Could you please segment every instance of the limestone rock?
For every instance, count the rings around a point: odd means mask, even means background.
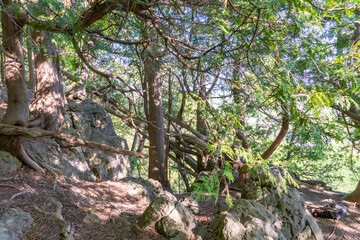
[[[85,100],[79,103],[77,102],[69,102],[68,105],[67,112],[69,116],[67,126],[72,128],[74,130],[68,129],[63,131],[72,131],[79,132],[82,139],[87,140],[94,141],[122,148],[128,149],[126,140],[116,135],[112,121],[109,115],[102,106],[90,100]],[[84,156],[89,165],[100,180],[110,180],[115,181],[130,176],[131,168],[130,163],[130,159],[128,156],[100,151],[94,149],[84,148],[83,151]]]
[[[93,224],[98,224],[102,221],[100,219],[97,215],[93,214],[87,214],[83,220],[83,222],[90,225]]]
[[[188,209],[194,214],[199,214],[200,210],[199,204],[198,203],[195,198],[195,196],[191,194],[192,195],[185,196],[180,199],[179,202],[181,202],[182,205]]]
[[[0,227],[0,239],[3,240],[20,240],[20,239],[15,232],[12,231],[6,228]]]
[[[50,139],[36,140],[38,141],[26,140],[26,146],[33,154],[36,159],[48,165],[61,171],[66,176],[72,179],[76,179],[89,181],[102,180],[108,180],[117,181],[123,178],[130,176],[131,169],[129,157],[124,155],[105,152],[93,149],[80,147],[72,148],[66,147],[66,143]],[[85,100],[81,102],[69,102],[67,106],[67,114],[65,114],[65,120],[62,131],[65,133],[75,135],[84,140],[94,141],[121,148],[128,149],[127,141],[116,135],[110,116],[100,105],[90,100]]]
[[[280,193],[273,187],[260,187],[253,183],[248,183],[244,188],[242,197],[246,199],[257,201],[263,205],[268,210],[277,217],[276,228],[280,230],[284,235],[286,239],[296,239],[296,236],[302,236],[303,239],[305,235],[297,235],[302,232],[309,226],[312,233],[310,239],[314,237],[317,239],[323,239],[321,231],[313,219],[311,215],[309,215],[305,205],[305,202],[298,191],[294,188],[288,186],[287,191],[281,190]]]
[[[298,191],[294,187],[287,186],[286,189],[279,190],[274,187],[266,174],[260,174],[260,179],[261,185],[258,184],[259,181],[253,182],[248,182],[244,187],[242,193],[242,199],[237,199],[231,209],[225,209],[217,218],[214,222],[213,227],[217,233],[217,239],[229,239],[233,240],[242,239],[287,239],[310,240],[314,239],[318,240],[323,239],[322,232],[314,219],[306,208],[305,202]],[[281,169],[275,168],[269,169],[273,175],[275,180],[280,183],[283,173]]]
[[[71,148],[65,148],[61,147],[59,143],[52,139],[42,139],[40,140],[26,140],[25,145],[31,152],[34,157],[44,163],[50,166],[59,170],[66,176],[72,179],[76,179],[90,181],[95,181],[96,179],[94,174],[91,170],[85,158],[81,147]]]
[[[163,190],[161,185],[158,181],[151,179],[146,180],[141,178],[126,177],[118,181],[117,182],[121,184],[121,188],[130,195],[137,196],[141,196],[143,200],[144,199],[145,199],[149,202],[153,201],[156,195],[157,194],[161,193]]]
[[[259,239],[286,239],[282,233],[276,228],[277,222],[277,218],[261,204],[255,201],[248,200],[244,199],[239,199],[234,202],[234,206],[230,209],[221,213],[216,221],[215,230],[218,234],[218,239],[224,240]]]
[[[194,215],[176,199],[176,197],[167,191],[163,191],[155,197],[149,206],[140,217],[138,223],[140,227],[155,226],[156,230],[168,238],[181,239],[186,239],[191,235],[192,229],[196,227],[196,219]]]
[[[19,168],[21,167],[21,162],[15,157],[14,157],[9,153],[5,151],[0,151],[0,175],[6,174],[15,171]]]
[[[25,212],[19,208],[11,208],[6,210],[3,214],[0,219],[0,227],[2,234],[10,239],[21,239],[23,234],[23,230],[25,230],[29,228],[33,225],[34,221],[30,214]],[[6,239],[5,236],[4,239]]]

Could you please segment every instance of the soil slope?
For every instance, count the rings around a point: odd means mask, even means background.
[[[119,183],[110,181],[93,183],[94,182],[76,181],[71,183],[64,179],[55,180],[51,174],[41,175],[32,170],[25,168],[5,176],[0,176],[0,214],[8,207],[19,207],[33,216],[35,223],[32,228],[25,233],[24,240],[53,240],[61,239],[61,229],[59,223],[53,216],[42,213],[35,209],[35,205],[44,210],[50,212],[54,211],[54,205],[48,201],[50,197],[62,203],[63,207],[62,215],[68,223],[70,227],[75,229],[75,240],[131,240],[164,239],[151,228],[141,229],[136,226],[137,219],[145,209],[149,203],[140,197],[124,190]],[[349,212],[348,216],[336,222],[333,220],[317,218],[320,227],[323,231],[325,237],[330,236],[330,239],[360,239],[360,209],[353,204],[349,204]],[[342,195],[336,192],[316,190],[301,184],[300,190],[310,209],[335,201],[340,201]],[[201,211],[197,218],[199,225],[205,227],[209,225],[219,208],[211,201],[200,203]],[[89,214],[94,214],[99,217],[100,223],[88,224],[82,220]],[[209,240],[215,237],[210,231],[207,236]],[[240,195],[235,191],[233,194]]]

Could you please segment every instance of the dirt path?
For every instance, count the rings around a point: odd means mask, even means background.
[[[346,202],[340,200],[344,196],[343,194],[331,191],[321,190],[312,189],[304,185],[300,185],[300,189],[299,190],[306,202],[310,211],[315,208],[322,207],[330,203],[337,203],[342,202],[347,204],[349,208],[348,214],[345,218],[335,221],[331,219],[319,218],[315,218],[323,232],[324,238],[326,239],[343,240],[341,239],[352,240],[360,240],[360,211],[359,207],[354,205],[354,203]]]

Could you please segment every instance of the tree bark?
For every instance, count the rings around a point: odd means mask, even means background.
[[[161,61],[159,55],[159,42],[156,31],[153,28],[150,20],[146,20],[147,36],[151,42],[148,48],[144,59],[145,79],[148,85],[149,103],[149,117],[148,122],[149,142],[150,146],[149,151],[149,178],[157,180],[163,185],[167,186],[164,168],[165,158],[165,149],[164,144],[165,144],[163,124],[164,124],[163,115],[162,92],[162,83],[160,73]]]
[[[269,147],[261,156],[263,159],[267,159],[273,154],[285,137],[288,131],[289,127],[289,118],[286,112],[285,111],[283,118],[282,126],[279,133],[274,141]]]
[[[34,52],[33,50],[34,46],[32,42],[31,36],[31,32],[29,26],[26,27],[27,38],[26,36],[27,42],[27,46],[28,64],[28,84],[27,88],[32,91],[35,92],[36,84],[35,62],[34,57]]]
[[[16,19],[12,13],[16,7],[17,3],[11,0],[3,0],[3,8],[8,10],[1,13],[2,35],[2,42],[4,49],[6,52],[4,59],[6,63],[5,66],[5,79],[8,96],[8,104],[5,115],[1,122],[1,123],[6,124],[25,127],[28,125],[29,109],[29,101],[26,86],[24,66],[21,36],[23,26],[21,22]],[[42,168],[27,155],[23,145],[23,138],[18,136],[14,136],[0,135],[0,148],[9,152],[13,155],[18,157],[28,165],[39,172],[43,172]]]
[[[199,90],[199,99],[200,99],[197,104],[196,117],[196,130],[200,133],[205,136],[209,136],[209,128],[206,122],[206,114],[204,113],[205,105],[203,101],[207,100],[206,99],[206,84],[207,82],[205,77],[201,75],[200,79]],[[205,154],[202,156],[198,156],[197,159],[197,173],[201,173],[200,172],[205,170],[207,165],[207,157]]]
[[[28,95],[26,89],[23,55],[21,38],[22,26],[11,14],[11,9],[8,8],[17,5],[11,0],[5,0],[3,8],[9,9],[7,11],[3,11],[1,15],[2,25],[2,31],[3,47],[8,54],[5,54],[5,62],[7,63],[5,66],[5,78],[8,94],[8,106],[4,117],[2,123],[19,126],[27,126],[29,113],[29,104]]]
[[[35,56],[35,64],[37,79],[36,93],[31,103],[30,108],[31,113],[29,127],[36,127],[47,130],[54,131],[59,131],[61,128],[64,120],[65,108],[65,98],[62,83],[59,63],[58,62],[58,56],[55,44],[48,38],[48,34],[45,30],[44,32],[32,31],[32,37],[37,44],[41,46],[40,50]]]
[[[360,181],[359,181],[357,186],[355,190],[351,193],[345,196],[343,199],[347,201],[360,203]]]

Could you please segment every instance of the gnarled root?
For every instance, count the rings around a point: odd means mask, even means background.
[[[12,136],[0,135],[0,148],[11,153],[12,155],[17,157],[23,162],[31,168],[41,173],[44,173],[44,171],[34,160],[30,158],[26,152],[24,145],[24,137],[18,136]]]
[[[42,167],[41,167],[33,160],[29,157],[25,149],[23,142],[21,142],[20,145],[20,156],[24,163],[25,163],[30,167],[39,172],[44,174],[45,172]]]
[[[62,215],[62,213],[63,205],[58,201],[53,198],[49,197],[45,197],[45,199],[46,199],[55,205],[56,209],[54,212],[51,212],[45,211],[39,208],[38,206],[34,205],[34,208],[41,213],[48,215],[52,215],[53,216],[58,220],[61,227],[61,231],[63,236],[63,240],[74,240],[74,237],[75,229],[71,227],[71,225],[67,223],[67,222]]]

